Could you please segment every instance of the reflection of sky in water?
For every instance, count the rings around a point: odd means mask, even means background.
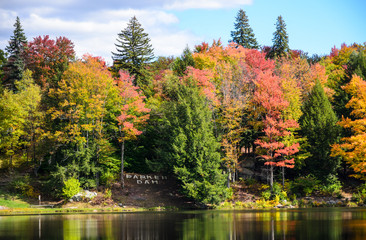
[[[328,209],[320,208],[318,209],[264,210],[232,211],[196,211],[174,212],[155,212],[133,213],[60,215],[27,216],[0,216],[0,239],[323,239],[366,239],[366,209],[342,209],[338,208]]]

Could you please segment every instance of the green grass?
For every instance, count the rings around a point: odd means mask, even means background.
[[[29,204],[24,201],[20,199],[15,195],[13,195],[7,194],[0,190],[0,206],[1,206],[9,208],[25,208],[29,207]]]

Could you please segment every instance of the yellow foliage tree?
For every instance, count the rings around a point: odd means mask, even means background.
[[[343,116],[342,120],[338,124],[344,128],[351,130],[353,134],[349,137],[345,137],[341,139],[341,143],[333,145],[332,150],[332,156],[341,156],[349,164],[351,168],[354,172],[353,176],[360,179],[366,180],[366,118],[366,83],[363,79],[356,75],[355,74],[352,78],[350,83],[346,85],[343,89],[352,96],[351,100],[347,103],[346,107],[352,109],[351,116],[355,119],[345,118]]]

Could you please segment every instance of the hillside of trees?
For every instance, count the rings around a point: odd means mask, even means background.
[[[204,42],[193,49],[186,48],[179,57],[155,56],[149,37],[135,16],[117,36],[112,66],[108,66],[101,57],[86,54],[81,58],[76,58],[73,41],[61,36],[53,40],[48,36],[40,36],[28,41],[18,17],[14,25],[14,31],[5,50],[0,50],[0,77],[2,81],[0,89],[0,170],[12,176],[13,182],[7,189],[35,198],[40,194],[55,198],[66,198],[65,187],[79,186],[85,189],[95,189],[99,186],[110,186],[110,182],[119,182],[124,187],[124,173],[162,173],[174,177],[180,185],[180,191],[187,197],[203,204],[218,204],[232,195],[231,184],[244,179],[257,178],[255,174],[244,174],[241,166],[247,161],[254,161],[257,167],[265,170],[267,180],[257,180],[267,182],[272,192],[278,185],[311,183],[323,186],[332,192],[341,190],[344,179],[354,178],[362,186],[366,176],[366,43],[334,47],[327,56],[309,55],[302,51],[290,49],[285,20],[279,15],[273,35],[273,46],[259,46],[245,12],[241,9],[236,17],[230,43],[225,44],[218,40],[208,43]]]

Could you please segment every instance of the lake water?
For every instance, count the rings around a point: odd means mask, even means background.
[[[366,239],[366,209],[362,208],[347,209],[341,208],[321,208],[317,209],[262,210],[230,211],[198,211],[164,212],[123,213],[107,214],[84,214],[62,215],[14,216],[0,216],[0,239],[135,239],[167,239],[171,240],[180,239],[200,239],[219,240],[228,239],[232,240],[241,239],[277,239],[281,240],[304,239],[320,239],[324,240],[335,239]]]

